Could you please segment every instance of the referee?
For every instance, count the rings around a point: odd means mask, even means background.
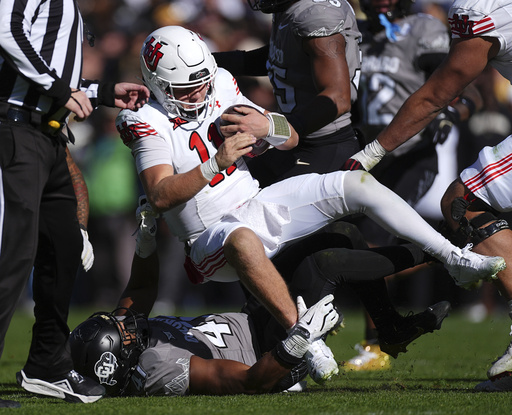
[[[35,322],[29,356],[24,368],[17,375],[18,383],[27,391],[60,398],[73,402],[94,402],[103,396],[104,388],[90,379],[84,378],[74,370],[66,345],[69,332],[67,322],[70,299],[82,249],[82,238],[77,217],[77,203],[66,160],[67,137],[62,131],[71,112],[79,120],[85,120],[97,105],[136,109],[147,101],[150,93],[145,86],[128,83],[112,84],[81,80],[83,29],[83,22],[76,0],[0,0],[0,356],[3,349],[6,333],[18,300],[34,267],[33,286]],[[17,407],[19,403],[0,399],[0,407]]]

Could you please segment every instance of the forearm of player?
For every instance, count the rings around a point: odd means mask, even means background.
[[[290,123],[300,137],[304,137],[318,130],[337,119],[339,115],[341,115],[340,111],[344,111],[346,112],[350,109],[349,105],[348,110],[344,106],[341,110],[335,101],[330,97],[326,95],[317,95],[305,111],[287,116]]]
[[[277,382],[289,373],[290,369],[277,362],[271,354],[267,353],[251,367],[242,363],[230,360],[218,359],[203,359],[197,356],[192,356],[190,363],[190,379],[189,388],[191,394],[226,395],[235,394],[258,394],[270,392]]]
[[[381,146],[388,152],[392,151],[425,128],[439,113],[444,107],[420,96],[412,96],[406,101],[392,121],[378,136],[377,139]],[[447,98],[445,102],[450,102]]]
[[[157,252],[155,252],[146,258],[142,258],[134,253],[130,277],[127,285],[118,303],[118,307],[122,307],[131,308],[136,311],[144,314],[149,315],[156,300],[158,292],[159,274],[159,264]],[[121,311],[119,314],[123,314]]]
[[[74,161],[72,157],[68,148],[66,148],[66,160],[70,174],[75,194],[77,201],[77,215],[79,223],[82,226],[86,229],[87,228],[89,213],[89,203],[88,190],[84,179],[82,174],[80,170]]]
[[[469,39],[455,39],[452,43],[448,56],[422,87],[408,98],[391,123],[377,138],[385,150],[392,151],[420,131],[437,116],[439,112],[463,92],[466,87],[481,73],[487,64],[488,58],[496,53],[496,40],[488,40],[477,37]]]
[[[203,174],[200,165],[186,173],[174,174],[172,166],[158,166],[151,167],[141,172],[140,177],[146,195],[156,214],[161,213],[187,202],[192,198],[210,182]]]
[[[303,50],[310,56],[313,79],[317,94],[300,113],[295,113],[288,118],[290,122],[301,137],[306,136],[320,129],[335,120],[342,115],[350,111],[351,107],[351,88],[350,75],[345,53],[346,44],[344,36],[339,34],[326,37],[313,37],[303,41]]]

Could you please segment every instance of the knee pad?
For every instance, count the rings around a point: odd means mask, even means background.
[[[451,242],[460,247],[464,247],[467,243],[471,243],[475,246],[496,233],[502,230],[510,228],[508,222],[504,219],[498,219],[495,214],[489,211],[487,211],[469,220],[463,215],[458,222],[460,226],[456,231],[449,230],[447,226],[444,227],[442,232]],[[491,222],[488,226],[482,227],[485,223]],[[455,218],[452,209],[452,217]]]

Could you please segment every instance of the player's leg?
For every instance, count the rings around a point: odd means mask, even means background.
[[[35,305],[34,311],[35,317],[32,340],[28,359],[23,370],[16,374],[18,383],[29,392],[60,398],[72,402],[93,402],[101,398],[105,392],[104,388],[90,379],[83,377],[73,370],[73,365],[67,344],[67,340],[70,332],[67,322],[71,297],[75,279],[81,259],[81,254],[83,242],[77,219],[77,203],[67,165],[65,161],[64,147],[56,145],[54,152],[57,156],[43,194],[40,210],[39,233],[39,242],[34,268],[33,289]]]
[[[467,249],[462,250],[454,245],[431,227],[422,217],[402,199],[384,186],[377,182],[369,173],[356,171],[344,178],[344,189],[345,201],[350,211],[364,213],[390,232],[421,247],[424,251],[444,263],[450,274],[459,285],[469,285],[480,280],[493,277],[506,266],[505,261],[500,257],[486,257],[472,252]]]
[[[467,197],[470,193],[460,179],[456,179],[447,189],[441,201],[441,206],[445,222],[451,230],[453,242],[462,244],[473,243],[473,251],[483,255],[492,256],[502,256],[506,262],[512,264],[512,231],[505,221],[496,216],[491,206],[473,196]],[[512,267],[508,267],[497,274],[497,278],[494,282],[498,287],[502,295],[508,300],[512,300]],[[473,201],[465,204],[465,200]]]
[[[443,197],[441,205],[446,224],[450,230],[449,235],[453,238],[455,243],[465,244],[469,242],[474,244],[474,251],[484,255],[501,255],[508,263],[512,263],[512,233],[508,224],[491,213],[493,209],[482,201],[472,195],[460,179],[456,179],[448,188]],[[487,391],[512,391],[512,385],[510,381],[512,374],[512,341],[504,354],[494,363],[488,371],[489,380],[476,386],[476,390]],[[497,274],[498,278],[494,282],[508,303],[512,319],[512,267],[508,267]]]
[[[230,233],[226,239],[223,247],[224,255],[228,263],[235,268],[242,284],[261,302],[285,329],[292,327],[297,320],[297,313],[295,303],[292,299],[285,282],[270,260],[266,255],[262,242],[252,230],[244,227],[239,227]]]
[[[5,337],[19,298],[23,292],[31,273],[37,245],[37,228],[40,198],[45,179],[48,173],[40,168],[45,164],[40,162],[45,156],[44,141],[38,141],[41,137],[30,134],[20,134],[27,129],[14,127],[4,122],[0,122],[0,203],[0,357],[3,350]]]

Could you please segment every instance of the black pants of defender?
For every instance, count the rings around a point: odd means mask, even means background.
[[[82,240],[76,213],[77,204],[67,164],[64,145],[45,135],[30,125],[0,120],[0,356],[3,349],[7,330],[18,301],[25,288],[33,267],[33,292],[35,321],[29,355],[25,368],[27,375],[47,379],[63,374],[72,369],[72,363],[66,349],[69,330],[67,323],[70,299],[80,260]]]

